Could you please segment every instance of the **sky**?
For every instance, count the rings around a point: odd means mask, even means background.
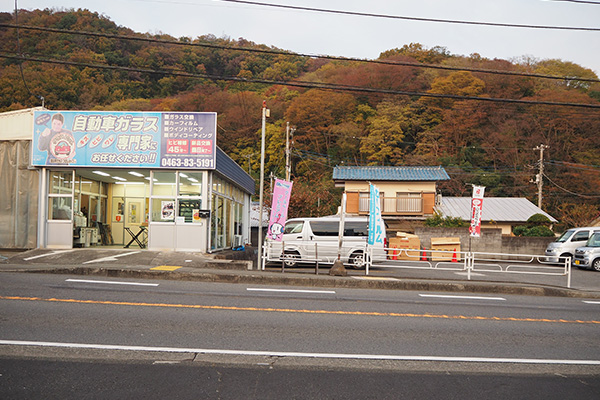
[[[600,30],[586,31],[480,26],[337,14],[284,9],[226,2],[217,0],[16,0],[19,8],[28,10],[49,8],[58,10],[82,8],[97,12],[121,26],[127,27],[137,32],[162,33],[177,37],[195,37],[211,34],[218,37],[243,38],[250,41],[304,54],[375,59],[384,51],[412,43],[420,43],[427,48],[443,46],[452,54],[467,56],[474,53],[490,59],[520,60],[524,57],[536,59],[559,59],[572,62],[591,69],[600,77]],[[257,0],[257,2],[374,14],[435,19],[561,27],[600,28],[600,0],[359,0]],[[15,1],[2,0],[0,11],[14,12]]]

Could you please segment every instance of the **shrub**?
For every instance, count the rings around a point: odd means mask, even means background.
[[[446,227],[450,228],[459,227],[463,227],[468,226],[467,222],[458,217],[447,217],[443,218],[440,214],[436,213],[435,215],[426,219],[424,225],[430,227]]]
[[[550,224],[551,222],[548,217],[542,214],[538,213],[529,217],[527,221],[529,225],[537,225]]]
[[[548,227],[539,225],[535,226],[528,225],[526,226],[517,226],[513,228],[513,233],[515,236],[540,237],[549,237],[554,236],[554,232],[550,229]]]

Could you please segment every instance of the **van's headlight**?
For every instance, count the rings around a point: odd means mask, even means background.
[[[547,249],[546,252],[549,253],[553,254],[556,253],[556,249]]]

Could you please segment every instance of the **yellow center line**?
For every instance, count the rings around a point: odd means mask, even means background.
[[[467,320],[492,321],[531,322],[558,323],[581,324],[600,324],[600,321],[594,320],[577,320],[534,318],[500,317],[472,316],[458,315],[430,314],[425,314],[382,312],[347,311],[337,310],[317,310],[297,309],[275,308],[251,307],[225,306],[219,306],[184,304],[154,303],[96,300],[65,299],[32,297],[9,296],[0,296],[0,300],[37,301],[67,303],[92,304],[103,305],[131,306],[154,307],[195,309],[212,310],[243,311],[252,311],[313,314],[338,315],[371,316],[418,318],[454,319]]]

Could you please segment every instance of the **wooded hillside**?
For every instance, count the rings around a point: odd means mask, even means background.
[[[71,11],[39,10],[18,12],[18,32],[13,14],[0,13],[1,66],[0,75],[0,112],[41,105],[40,95],[49,109],[168,111],[212,111],[218,113],[218,145],[257,179],[260,163],[261,106],[264,99],[272,113],[267,124],[267,175],[285,177],[285,122],[294,127],[292,157],[294,188],[291,216],[329,214],[336,210],[341,197],[330,176],[335,165],[444,165],[452,179],[440,187],[444,196],[471,196],[471,183],[486,186],[486,196],[526,197],[537,204],[537,186],[530,182],[538,172],[540,153],[533,149],[543,144],[550,147],[544,153],[543,208],[567,226],[587,224],[600,214],[600,84],[594,72],[568,61],[521,59],[508,61],[450,54],[442,47],[428,49],[418,44],[398,44],[398,48],[385,51],[376,61],[310,57],[239,39],[219,38],[209,35],[194,38],[141,34],[116,25],[107,17],[84,10]]]

